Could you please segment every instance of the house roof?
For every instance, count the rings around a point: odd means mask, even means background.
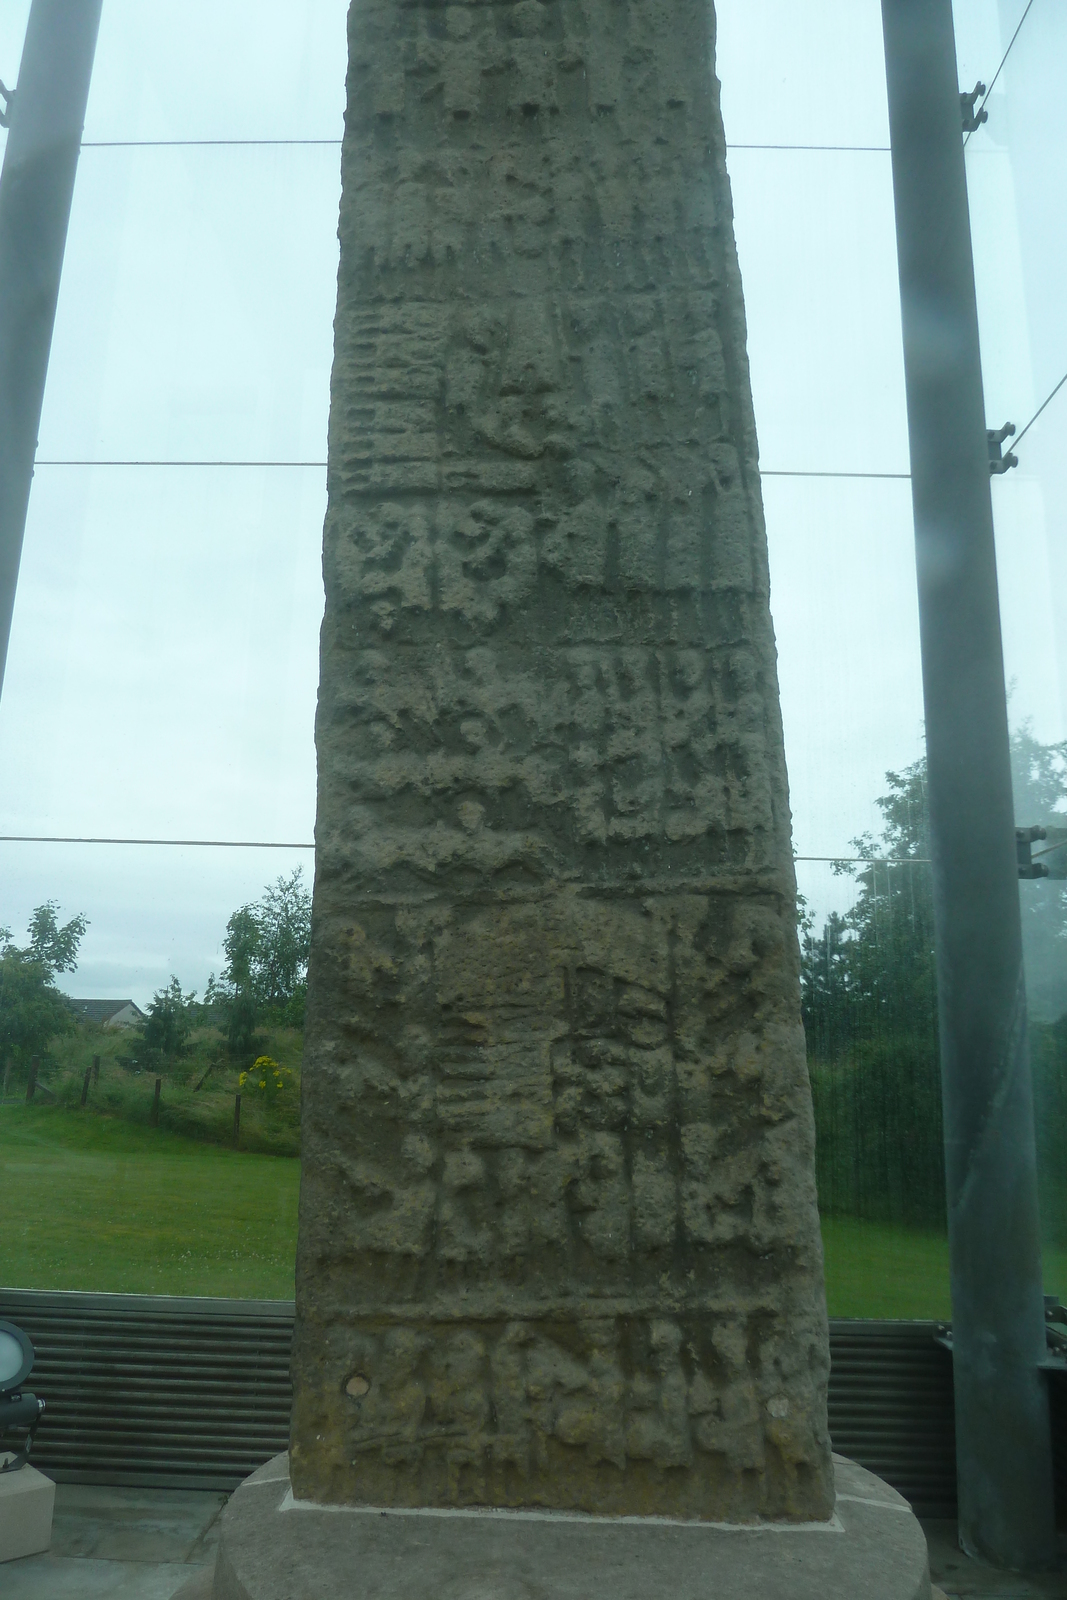
[[[84,999],[67,997],[69,1004],[82,1020],[94,1022],[107,1022],[117,1014],[127,1008],[132,1008],[135,1015],[139,1017],[144,1015],[132,999]]]

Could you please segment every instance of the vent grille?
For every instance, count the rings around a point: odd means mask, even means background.
[[[0,1317],[22,1326],[33,1342],[37,1356],[31,1380],[35,1390],[47,1403],[33,1452],[32,1463],[58,1480],[229,1489],[287,1445],[291,1396],[289,1368],[293,1320],[292,1303],[0,1290]]]
[[[834,1449],[877,1474],[904,1495],[920,1516],[954,1518],[956,1514],[956,1481],[952,1357],[936,1339],[946,1331],[943,1323],[835,1320],[830,1323],[831,1373],[828,1402],[829,1426]]]
[[[292,1303],[0,1290],[0,1316],[23,1326],[35,1345],[34,1389],[48,1402],[33,1454],[33,1463],[60,1481],[229,1489],[287,1445],[291,1394],[289,1369],[293,1316]],[[951,1356],[935,1341],[943,1326],[932,1322],[875,1322],[831,1321],[830,1429],[835,1449],[871,1469],[905,1495],[920,1515],[952,1517],[956,1512]]]

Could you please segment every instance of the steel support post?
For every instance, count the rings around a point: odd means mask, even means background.
[[[70,210],[102,0],[32,0],[17,87],[8,102],[9,132],[0,180],[0,691],[2,686]]]
[[[960,1539],[964,1550],[1017,1570],[1052,1564],[1055,1548],[1049,1410],[1041,1363],[1045,1350],[1035,1154],[1006,704],[983,391],[951,0],[882,0],[903,332],[926,726],[951,1279]]]

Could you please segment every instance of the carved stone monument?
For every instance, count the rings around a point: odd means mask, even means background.
[[[790,828],[744,320],[714,69],[714,17],[708,0],[565,0],[451,4],[356,0],[352,8],[325,557],[315,912],[305,1064],[292,1483],[297,1500],[399,1507],[534,1507],[724,1521],[827,1519],[834,1503],[826,1414],[827,1336],[813,1172],[813,1126],[800,1013]]]

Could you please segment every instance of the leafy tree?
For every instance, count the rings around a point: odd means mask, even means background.
[[[824,1209],[883,1219],[933,1224],[944,1220],[943,1158],[932,890],[924,760],[899,773],[886,774],[887,791],[877,802],[883,818],[881,833],[852,841],[856,854],[870,865],[841,863],[836,870],[853,878],[858,892],[849,912],[829,914],[818,933],[806,908],[801,918],[802,1000],[818,1135],[817,1153],[820,1201]],[[1044,1212],[1055,1233],[1067,1236],[1067,934],[1067,892],[1061,880],[1049,879],[1020,884]],[[1011,751],[1017,823],[1059,825],[1067,820],[1067,745],[1042,745],[1026,724],[1013,734]]]
[[[259,1001],[268,1008],[285,1009],[304,988],[310,949],[312,896],[302,883],[302,868],[298,867],[287,877],[282,876],[266,890],[262,901],[255,907],[260,937],[255,966],[255,984]]]
[[[810,914],[801,916],[801,985],[816,1120],[819,1193],[824,1210],[933,1225],[944,1220],[944,1181],[933,901],[926,808],[926,762],[918,762],[901,773],[886,773],[886,793],[880,796],[881,833],[853,839],[853,850],[870,865],[841,863],[836,869],[856,881],[856,899],[847,913],[832,912],[817,933]],[[1052,878],[1020,883],[1038,1139],[1046,1218],[1067,1235],[1067,887]],[[1017,824],[1060,826],[1067,820],[1067,745],[1038,742],[1027,724],[1010,739]]]
[[[879,838],[867,834],[851,842],[857,855],[870,864],[839,863],[834,870],[855,880],[858,894],[848,913],[830,913],[820,934],[802,925],[802,1001],[818,1130],[818,1173],[822,1208],[886,1220],[936,1224],[944,1218],[944,1197],[932,901],[925,796],[925,763],[920,762],[900,773],[886,773],[887,792],[877,801],[884,823]]]
[[[75,970],[77,963],[77,951],[88,924],[85,915],[79,914],[61,927],[58,921],[58,902],[48,901],[33,910],[28,924],[29,946],[24,953],[40,964],[52,979],[58,972]]]
[[[72,1031],[76,1023],[69,1004],[53,982],[58,972],[75,969],[79,944],[88,922],[80,914],[60,928],[56,902],[46,902],[33,911],[28,927],[29,941],[26,947],[15,946],[9,928],[0,928],[0,1052],[5,1094],[13,1066],[19,1078],[25,1078],[31,1058],[43,1054],[54,1036]]]
[[[185,1053],[188,1037],[194,1022],[197,1009],[195,991],[184,995],[178,978],[172,976],[169,985],[155,993],[142,1028],[143,1049],[151,1056],[176,1060]]]
[[[208,985],[211,1001],[221,1000],[227,1024],[228,1046],[233,1057],[246,1058],[253,1049],[256,1024],[262,1016],[299,1027],[303,1025],[307,965],[310,947],[311,893],[304,887],[301,867],[267,887],[261,901],[241,907],[229,918],[224,943],[226,960],[219,982]]]

